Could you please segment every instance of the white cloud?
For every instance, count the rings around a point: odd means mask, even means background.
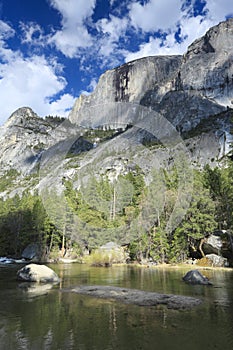
[[[91,81],[87,88],[87,90],[82,90],[80,93],[80,94],[88,96],[89,95],[94,91],[97,85],[98,81],[94,78],[92,79],[91,80]]]
[[[63,24],[67,24],[67,22],[70,24],[75,24],[79,23],[79,24],[83,22],[83,20],[92,15],[94,7],[95,7],[95,0],[49,0],[50,4],[57,10],[61,13],[62,17],[62,20]]]
[[[88,31],[85,23],[91,16],[93,12],[95,5],[95,0],[50,0],[50,5],[60,12],[62,20],[61,19],[62,29],[57,31],[50,39],[49,42],[53,44],[66,56],[70,58],[77,56],[80,48],[87,48],[93,43],[92,38]]]
[[[34,45],[38,46],[39,45],[45,45],[46,41],[46,36],[45,36],[42,28],[36,23],[32,22],[26,23],[20,22],[20,28],[22,32],[22,40],[21,38],[22,43],[25,43]]]
[[[6,23],[1,20],[0,21],[0,59],[4,61],[6,61],[14,56],[14,52],[7,47],[6,40],[14,36],[15,34],[15,32],[13,28],[12,28]]]
[[[127,62],[140,58],[149,56],[158,55],[168,54],[169,48],[165,46],[166,47],[161,48],[162,41],[160,39],[156,38],[153,38],[152,36],[148,39],[150,40],[146,43],[144,43],[139,46],[139,50],[136,52],[126,52],[125,55],[125,61]]]
[[[196,0],[193,0],[182,7],[182,11],[176,12],[175,10],[172,22],[169,17],[173,7],[168,6],[169,2],[172,6],[176,3],[171,0],[167,0],[163,2],[164,6],[163,11],[160,12],[161,17],[160,21],[158,20],[159,12],[154,11],[157,5],[158,10],[161,5],[161,0],[150,0],[144,7],[138,3],[134,3],[131,9],[131,19],[133,24],[142,30],[149,32],[160,30],[163,34],[163,37],[158,38],[151,35],[148,41],[140,43],[138,51],[134,52],[126,51],[124,55],[126,62],[139,58],[154,55],[184,54],[190,44],[196,39],[204,35],[209,28],[224,20],[227,15],[233,13],[233,6],[230,0],[224,0],[220,2],[215,0],[206,0],[206,3],[203,15],[194,16],[193,6]],[[175,35],[179,27],[180,33],[180,43],[175,36]],[[165,8],[169,9],[169,13],[165,14]],[[139,9],[143,10],[141,11],[141,20],[139,14]],[[166,27],[166,23],[171,25]],[[176,5],[181,1],[177,1]],[[148,12],[150,8],[151,13]],[[168,22],[165,21],[167,17]]]
[[[92,80],[91,78],[91,81],[88,87],[89,88],[91,92],[96,88],[98,82],[97,81],[94,77]]]
[[[15,32],[14,29],[11,28],[8,24],[1,20],[0,21],[0,40],[7,39],[13,36],[14,36]]]
[[[182,4],[182,0],[152,0],[142,6],[139,2],[134,2],[130,7],[129,17],[131,18],[131,22],[133,26],[140,29],[145,32],[147,32],[159,30],[166,31],[169,29],[173,28],[176,24],[180,17],[181,8]]]
[[[233,5],[232,0],[206,0],[206,5],[205,9],[208,10],[208,16],[215,24],[221,21],[225,20],[226,17],[230,15],[232,16],[233,14]]]
[[[67,117],[76,100],[76,98],[69,94],[64,94],[58,99],[46,105],[46,114],[49,115],[57,115],[63,117]]]
[[[109,0],[110,6],[113,6],[116,1],[117,0]]]
[[[189,18],[185,17],[181,19],[180,23],[181,35],[180,35],[183,41],[181,44],[181,46],[184,53],[189,45],[195,40],[200,37],[203,36],[210,27],[216,24],[207,18],[203,18],[202,16],[199,16],[195,17],[191,17]]]
[[[6,23],[0,20],[0,94],[1,98],[0,103],[0,124],[4,122],[17,108],[24,106],[30,106],[38,115],[43,116],[50,114],[54,114],[62,116],[68,116],[69,109],[72,108],[76,98],[69,94],[62,94],[67,84],[66,80],[63,76],[63,67],[59,64],[55,58],[46,59],[45,56],[32,55],[26,58],[21,51],[9,48],[7,40],[15,35],[15,31]],[[30,44],[35,44],[35,40],[39,41],[40,45],[45,43],[43,32],[39,25],[31,22],[27,24],[20,23],[20,27],[23,33],[22,42]]]
[[[0,118],[2,123],[12,112],[18,108],[24,106],[28,106],[41,116],[53,113],[63,115],[67,114],[67,109],[72,106],[74,100],[73,96],[65,95],[59,98],[55,102],[51,102],[53,97],[62,92],[66,85],[66,81],[62,76],[58,75],[56,61],[49,62],[42,56],[33,56],[29,58],[23,58],[20,55],[9,62],[0,64],[0,85],[1,107]],[[60,67],[58,64],[58,71],[60,71]]]
[[[110,14],[109,19],[105,18],[102,19],[97,22],[96,26],[99,32],[101,32],[105,35],[108,35],[111,40],[112,41],[116,41],[118,40],[120,36],[124,35],[127,28],[128,22],[127,18],[124,18],[122,19],[112,15],[111,16]]]
[[[61,51],[66,57],[73,58],[77,56],[80,48],[86,48],[88,47],[92,44],[91,37],[88,32],[86,28],[80,25],[79,27],[78,25],[74,27],[70,27],[72,26],[65,28],[64,26],[63,30],[56,32],[56,34],[50,39],[50,43],[55,43],[57,49]]]
[[[96,27],[100,35],[100,38],[98,42],[99,49],[98,52],[98,56],[101,57],[104,66],[107,62],[111,66],[119,63],[115,56],[121,54],[121,48],[120,50],[119,40],[124,38],[128,25],[128,19],[124,18],[122,19],[110,14],[109,19],[104,18],[100,20],[96,23]]]
[[[177,55],[184,54],[190,44],[196,39],[204,35],[210,26],[210,20],[203,21],[203,19],[200,15],[196,17],[184,18],[180,21],[179,28],[180,26],[180,31],[181,43],[177,42],[175,35],[175,31],[170,33],[166,35],[165,39],[161,38],[155,38],[151,36],[148,42],[141,44],[137,52],[126,52],[125,56],[126,62],[139,58],[154,55]]]

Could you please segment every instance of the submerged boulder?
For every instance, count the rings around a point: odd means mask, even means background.
[[[207,277],[203,275],[197,270],[192,270],[188,272],[187,272],[185,276],[183,278],[184,281],[191,284],[211,285],[213,285],[212,284]]]
[[[17,276],[18,280],[30,282],[52,283],[56,283],[60,280],[56,273],[51,269],[48,267],[44,265],[33,264],[29,264],[20,269],[17,273]]]
[[[84,295],[88,295],[97,298],[115,300],[127,304],[131,304],[135,305],[148,307],[157,306],[165,306],[170,309],[189,309],[199,305],[203,302],[199,299],[187,296],[168,294],[164,294],[134,289],[125,288],[112,286],[96,285],[90,286],[83,285],[79,285],[79,286],[71,289],[70,291],[79,294]]]

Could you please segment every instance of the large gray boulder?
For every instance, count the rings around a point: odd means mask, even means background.
[[[221,256],[214,254],[207,254],[206,257],[209,261],[211,265],[211,266],[216,267],[225,267],[229,264],[228,263],[227,259]]]
[[[203,275],[197,270],[192,270],[188,272],[187,272],[185,276],[183,278],[184,281],[190,284],[195,284],[208,285],[212,285],[212,284],[207,277]]]
[[[125,251],[123,247],[120,246],[114,242],[108,242],[100,247],[98,250],[100,252],[104,254],[104,255],[108,255],[109,257],[110,264],[115,263],[124,263],[128,260],[129,256],[127,252]]]
[[[206,241],[203,245],[203,250],[205,254],[215,254],[219,255],[219,254],[221,251],[223,245],[222,240],[220,235],[211,234],[206,240]]]
[[[52,283],[56,283],[60,280],[56,273],[51,269],[48,267],[44,265],[33,264],[29,264],[20,269],[17,273],[17,276],[18,280],[30,282]]]
[[[36,243],[31,243],[23,250],[22,254],[22,258],[29,260],[36,259],[34,260],[39,260],[41,254],[41,250],[39,245]]]

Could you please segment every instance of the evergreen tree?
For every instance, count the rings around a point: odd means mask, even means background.
[[[217,223],[215,219],[215,204],[211,197],[208,189],[204,188],[201,175],[196,172],[194,180],[194,186],[193,190],[192,199],[189,207],[184,218],[181,223],[175,231],[173,240],[172,245],[172,250],[171,255],[173,259],[179,260],[187,255],[188,255],[188,249],[190,248],[194,251],[199,250],[202,256],[204,254],[201,248],[201,244],[204,238],[214,231],[217,227]],[[182,247],[182,251],[179,251],[179,245],[181,249]]]

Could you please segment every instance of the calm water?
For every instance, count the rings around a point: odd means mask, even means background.
[[[153,350],[187,349],[192,350],[206,349],[213,350],[233,350],[233,271],[228,270],[220,271],[204,271],[214,284],[214,287],[204,286],[189,286],[180,280],[186,271],[170,269],[163,270],[159,269],[130,267],[94,268],[79,264],[63,265],[50,265],[59,275],[63,279],[61,284],[46,290],[47,286],[41,286],[40,290],[33,288],[27,289],[27,284],[20,284],[15,280],[16,272],[20,267],[11,265],[6,266],[0,265],[0,350],[26,349],[31,350],[66,350],[70,349],[85,350]],[[125,305],[121,303],[102,300],[67,292],[60,290],[80,284],[103,284],[128,287],[160,292],[190,295],[202,298],[204,303],[193,310],[180,311],[168,310],[163,307],[153,308]]]

